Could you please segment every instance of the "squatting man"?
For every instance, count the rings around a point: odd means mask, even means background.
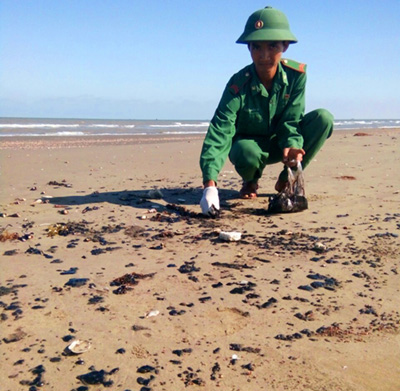
[[[236,42],[247,45],[253,63],[245,67],[231,77],[226,86],[221,99],[209,126],[203,145],[200,158],[204,189],[200,204],[203,214],[214,215],[220,208],[217,184],[218,176],[228,156],[243,181],[239,196],[244,199],[251,199],[257,197],[258,182],[266,165],[283,162],[284,167],[275,185],[275,190],[279,192],[285,188],[288,180],[286,166],[295,168],[301,161],[304,170],[313,159],[333,130],[333,116],[326,109],[320,109],[304,114],[305,106],[306,65],[295,61],[281,58],[290,45],[298,41],[291,31],[287,18],[284,13],[271,7],[266,7],[255,12],[248,18],[244,31]]]

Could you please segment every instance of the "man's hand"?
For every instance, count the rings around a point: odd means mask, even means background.
[[[215,216],[218,215],[220,207],[219,200],[218,191],[217,187],[214,186],[204,187],[202,198],[200,202],[201,209],[203,214],[211,216]]]
[[[298,163],[302,161],[303,157],[304,154],[305,156],[305,152],[303,149],[289,148],[284,148],[283,151],[283,162],[286,166],[291,167],[296,167]]]

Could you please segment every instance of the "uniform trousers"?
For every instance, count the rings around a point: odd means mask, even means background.
[[[256,183],[261,176],[266,165],[282,162],[282,150],[278,145],[277,138],[273,137],[269,140],[263,137],[256,137],[248,138],[241,136],[234,139],[229,156],[229,158],[238,173],[245,182],[252,182]],[[331,136],[333,129],[333,117],[331,113],[324,109],[317,109],[306,114],[300,122],[298,131],[302,136],[304,141],[303,146],[305,153],[303,157],[302,166],[304,170],[312,160],[323,145],[327,138]],[[279,177],[280,180],[287,180],[287,170],[284,168]]]

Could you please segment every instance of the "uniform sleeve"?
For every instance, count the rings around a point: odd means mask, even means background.
[[[225,89],[219,104],[208,129],[203,145],[200,158],[200,165],[203,177],[203,182],[213,179],[216,183],[219,174],[229,154],[232,144],[232,140],[236,130],[235,125],[238,111],[240,107],[240,94],[236,94],[230,87],[230,82]]]
[[[303,117],[305,108],[305,97],[306,75],[305,73],[301,73],[295,82],[293,89],[291,92],[289,100],[277,124],[276,129],[278,129],[277,134],[277,139],[279,147],[283,150],[285,148],[303,148],[303,138],[299,131],[299,126],[300,122]]]

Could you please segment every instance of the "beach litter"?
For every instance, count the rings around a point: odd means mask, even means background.
[[[47,185],[60,187],[64,187],[71,188],[72,186],[72,184],[67,183],[65,179],[61,181],[59,181],[53,180],[48,182]]]
[[[94,370],[88,373],[81,375],[77,376],[77,379],[81,381],[83,384],[88,385],[94,385],[101,384],[105,387],[109,387],[113,385],[114,382],[111,380],[107,380],[106,376],[111,375],[112,375],[119,370],[119,368],[115,368],[110,371],[100,370],[101,371]]]
[[[156,273],[155,272],[146,274],[142,274],[134,272],[130,273],[128,273],[123,275],[123,276],[116,278],[110,282],[110,286],[132,285],[136,285],[139,283],[138,280],[144,279],[148,278],[149,279],[153,278]]]
[[[64,284],[65,286],[76,287],[80,287],[86,285],[87,281],[89,281],[89,279],[87,278],[71,278]]]
[[[308,209],[308,202],[305,196],[305,190],[304,181],[301,164],[302,163],[298,162],[297,169],[293,170],[289,167],[287,167],[288,177],[288,181],[286,187],[280,192],[270,198],[267,213],[290,213],[299,212]]]

